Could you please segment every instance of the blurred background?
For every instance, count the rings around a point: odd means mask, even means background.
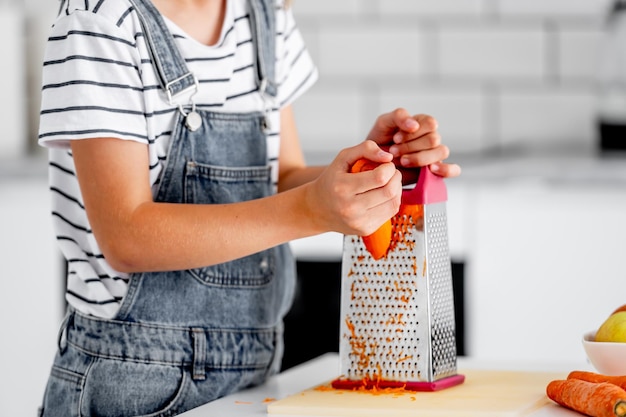
[[[448,224],[454,279],[459,354],[487,360],[584,363],[581,334],[597,327],[613,309],[626,302],[626,54],[626,12],[611,0],[295,0],[293,8],[303,35],[320,71],[320,81],[294,107],[308,163],[328,163],[339,149],[362,141],[378,114],[402,106],[415,113],[429,113],[438,119],[442,136],[453,152],[449,160],[461,164],[463,176],[448,180]],[[33,416],[39,404],[55,348],[56,332],[63,313],[63,264],[55,246],[49,218],[46,153],[36,145],[41,63],[45,40],[59,4],[53,0],[0,0],[0,71],[4,83],[0,122],[5,132],[0,143],[0,258],[4,277],[0,281],[0,324],[4,331],[0,347],[0,416]],[[341,236],[332,233],[292,242],[298,259],[299,283],[297,299],[287,320],[285,368],[338,347]]]

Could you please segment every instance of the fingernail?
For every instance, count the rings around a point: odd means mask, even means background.
[[[415,129],[419,127],[419,123],[415,120],[411,118],[410,118],[405,121],[405,127],[408,129]]]
[[[430,167],[431,172],[436,173],[440,171],[441,170],[439,165],[437,164],[431,164]]]
[[[399,156],[399,147],[397,146],[392,146],[389,148],[389,152],[395,157]]]
[[[402,134],[399,132],[398,132],[394,134],[393,138],[393,142],[396,143],[401,143],[402,141]]]

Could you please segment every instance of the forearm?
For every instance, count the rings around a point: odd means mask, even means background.
[[[312,181],[319,177],[325,168],[324,166],[308,166],[299,169],[295,169],[281,175],[279,182],[278,191],[281,192],[292,189]]]
[[[261,199],[225,205],[192,205],[148,202],[140,205],[127,219],[119,219],[104,230],[94,231],[107,260],[113,267],[122,272],[156,271],[188,269],[210,265],[232,260],[296,239],[324,232],[324,227],[316,222],[309,207],[306,187],[298,187],[287,192]]]
[[[370,234],[397,211],[401,188],[400,175],[391,162],[391,155],[381,151],[371,140],[341,151],[328,167],[306,168],[291,164],[293,168],[281,171],[282,192],[266,198],[224,205],[171,204],[154,202],[149,183],[145,147],[138,143],[109,138],[100,138],[72,142],[72,149],[86,212],[95,237],[108,263],[120,272],[134,272],[189,269],[229,261],[296,239],[330,231],[353,234]],[[355,161],[363,157],[383,164],[374,171],[357,174],[350,173],[349,168]]]

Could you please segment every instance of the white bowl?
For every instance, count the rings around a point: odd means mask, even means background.
[[[612,342],[595,342],[595,331],[584,334],[582,342],[584,349],[590,362],[599,373],[606,375],[626,375],[626,343]]]

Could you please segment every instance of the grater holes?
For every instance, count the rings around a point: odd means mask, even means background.
[[[429,241],[428,250],[430,279],[431,317],[432,325],[431,334],[433,374],[435,378],[452,374],[456,372],[456,350],[452,283],[449,254],[447,230],[447,219],[444,210],[428,216],[427,223],[429,232],[428,237]]]
[[[422,317],[427,317],[428,305],[418,306],[428,290],[424,283],[423,269],[425,264],[425,254],[422,256],[424,235],[414,227],[406,227],[401,236],[396,234],[394,238],[400,237],[401,243],[396,244],[381,261],[373,260],[365,248],[361,239],[352,237],[344,242],[354,245],[348,252],[350,256],[345,263],[350,272],[345,275],[347,281],[348,289],[342,303],[348,309],[348,317],[352,320],[351,325],[344,326],[341,341],[346,361],[342,367],[342,372],[351,378],[359,379],[378,375],[383,378],[391,380],[421,380],[428,374],[424,358],[419,352],[427,352],[430,346],[428,334],[424,327]]]

